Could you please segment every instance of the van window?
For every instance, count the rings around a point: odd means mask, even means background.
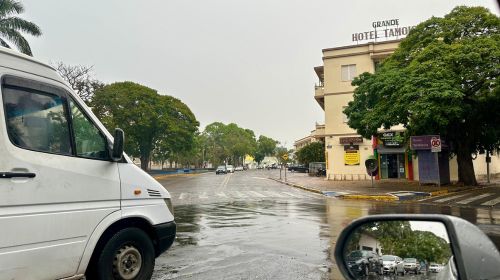
[[[9,137],[13,144],[22,148],[51,153],[68,155],[72,154],[69,129],[64,99],[61,96],[45,92],[17,87],[4,86],[2,90],[3,94],[3,103],[5,112],[7,128]]]
[[[76,152],[77,156],[88,158],[107,160],[109,159],[109,154],[107,148],[107,142],[99,130],[87,117],[75,103],[70,99],[70,105],[72,117],[72,122],[76,147]]]

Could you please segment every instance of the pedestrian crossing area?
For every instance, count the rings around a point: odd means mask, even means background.
[[[476,207],[480,206],[485,207],[496,207],[500,208],[500,192],[492,191],[488,192],[478,191],[469,191],[462,193],[454,193],[442,196],[426,198],[420,201],[422,201],[441,204],[445,204],[461,206],[472,206]]]
[[[267,191],[262,190],[258,191],[252,190],[254,191],[230,191],[216,192],[218,191],[210,192],[195,192],[197,193],[184,192],[177,194],[171,193],[173,199],[180,200],[194,200],[192,199],[200,200],[217,198],[228,199],[274,199],[278,198],[289,199],[317,198],[320,198],[324,196],[314,193],[310,192],[288,191]]]

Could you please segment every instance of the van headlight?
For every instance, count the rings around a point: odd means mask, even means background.
[[[164,200],[171,214],[174,215],[174,211],[173,206],[171,200],[171,198],[164,198]]]

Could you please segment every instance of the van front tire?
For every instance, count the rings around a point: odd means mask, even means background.
[[[121,230],[112,236],[98,255],[95,262],[90,264],[90,266],[87,270],[86,278],[91,279],[106,280],[110,279],[127,280],[146,280],[151,279],[154,267],[155,260],[154,249],[151,239],[145,232],[137,228],[127,228]]]

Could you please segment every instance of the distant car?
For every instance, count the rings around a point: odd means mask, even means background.
[[[237,166],[235,169],[235,171],[242,171],[245,169],[241,166]]]
[[[304,165],[293,165],[289,167],[288,166],[288,170],[292,172],[307,173],[308,173],[309,169]]]
[[[217,167],[216,172],[217,176],[219,174],[227,174],[227,170],[225,166],[223,165],[221,165]]]
[[[412,272],[415,274],[421,273],[420,272],[420,264],[416,258],[405,258],[404,261],[404,268],[406,272]]]
[[[377,254],[371,251],[363,250],[357,250],[351,252],[347,257],[347,263],[350,270],[354,273],[358,274],[358,276],[367,276],[371,273],[374,273],[378,275],[383,275],[383,262],[381,257]]]
[[[435,273],[440,272],[443,268],[443,266],[439,264],[431,263],[429,267],[429,271]]]
[[[228,173],[234,173],[235,171],[235,169],[233,165],[227,165],[226,168]]]
[[[384,255],[382,256],[383,264],[383,270],[384,274],[398,274],[405,275],[405,272],[403,260],[400,257],[392,255]]]

